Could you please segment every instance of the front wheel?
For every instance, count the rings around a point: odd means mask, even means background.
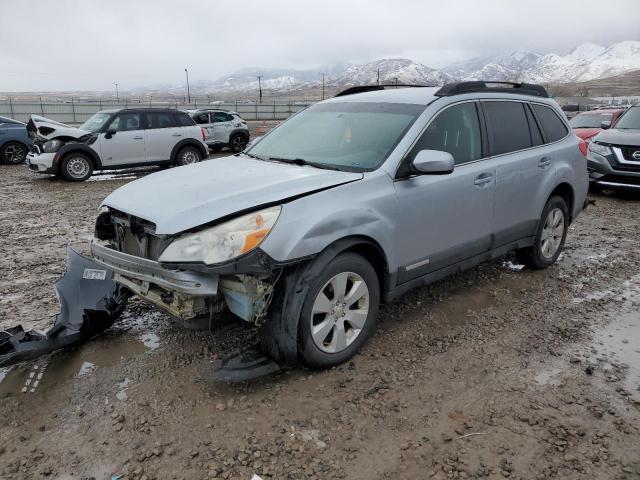
[[[554,196],[549,199],[543,211],[536,234],[534,246],[518,250],[516,254],[519,261],[528,267],[534,269],[543,269],[555,263],[563,248],[569,225],[569,210],[566,202],[562,197]]]
[[[202,159],[202,154],[197,148],[192,146],[188,146],[180,150],[176,158],[176,165],[181,166],[200,162]]]
[[[87,180],[91,175],[93,171],[93,165],[91,160],[87,155],[77,152],[79,153],[71,153],[64,157],[61,164],[60,171],[61,174],[64,179],[70,181],[78,182]]]
[[[329,368],[340,364],[353,357],[374,331],[379,306],[380,290],[378,278],[375,271],[368,261],[359,255],[352,253],[343,253],[332,259],[308,286],[299,323],[300,349],[300,357],[305,365],[312,368]]]

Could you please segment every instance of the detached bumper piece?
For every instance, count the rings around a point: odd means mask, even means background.
[[[113,281],[113,273],[78,253],[70,247],[67,250],[67,271],[55,284],[54,288],[60,303],[60,313],[55,315],[53,327],[45,334],[32,331],[24,331],[20,325],[0,332],[0,367],[4,367],[25,361],[31,360],[59,349],[84,341],[109,328],[123,311],[131,294]]]

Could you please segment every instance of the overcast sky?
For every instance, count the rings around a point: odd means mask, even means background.
[[[459,60],[520,49],[564,53],[582,41],[607,45],[623,40],[640,40],[640,0],[538,0],[527,2],[516,0],[352,0],[92,0],[0,0],[0,91],[67,90],[112,90],[116,80],[122,89],[155,84],[179,84],[184,82],[184,67],[188,68],[192,81],[213,79],[243,67],[270,67],[301,68],[325,66],[344,61],[366,61],[391,57],[407,57],[433,67],[441,67]]]

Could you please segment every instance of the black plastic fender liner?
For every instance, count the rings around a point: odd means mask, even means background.
[[[88,339],[110,327],[123,311],[131,293],[114,282],[112,272],[76,252],[72,247],[67,248],[67,272],[55,283],[54,288],[60,304],[60,312],[54,316],[54,324],[45,335],[31,330],[25,332],[20,325],[0,332],[0,368],[36,358],[59,349]]]
[[[206,381],[241,382],[253,380],[264,377],[283,370],[283,367],[262,353],[260,345],[256,345],[250,348],[211,362],[211,369],[207,371],[202,375],[201,380]]]

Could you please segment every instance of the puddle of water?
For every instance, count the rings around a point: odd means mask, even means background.
[[[624,314],[595,334],[591,347],[597,351],[597,358],[604,360],[599,368],[611,368],[612,374],[617,375],[616,369],[613,364],[623,364],[627,366],[624,384],[625,390],[629,392],[634,400],[640,400],[640,313],[634,312],[628,314]]]
[[[160,343],[158,336],[152,333],[145,333],[140,338],[127,334],[94,339],[76,349],[62,352],[51,357],[47,357],[34,363],[22,364],[0,372],[0,399],[12,395],[23,393],[35,393],[48,390],[54,386],[60,385],[71,379],[91,375],[96,369],[115,365],[126,359],[138,356],[157,348]],[[31,382],[25,392],[24,388],[27,380],[35,375],[34,370],[40,377],[35,387]]]

